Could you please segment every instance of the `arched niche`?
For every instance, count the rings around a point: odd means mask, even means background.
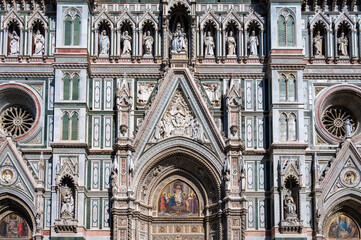
[[[36,56],[42,56],[45,54],[46,46],[46,41],[47,37],[46,32],[46,26],[45,26],[43,21],[39,20],[35,20],[32,25],[31,28],[32,35],[31,38],[30,46],[32,46],[31,49],[31,55]]]
[[[156,42],[157,34],[158,34],[156,30],[154,22],[150,21],[151,20],[147,20],[143,22],[142,29],[142,43],[140,47],[142,55],[142,56],[149,57],[155,56],[157,53],[157,40]],[[150,43],[153,42],[152,44]]]
[[[104,20],[100,22],[98,27],[97,30],[98,42],[99,42],[97,51],[99,55],[99,57],[109,57],[112,53],[112,44],[113,46],[112,37],[112,26],[110,22],[106,20]]]
[[[204,24],[203,33],[203,38],[204,40],[202,52],[203,52],[203,56],[206,58],[214,58],[216,55],[217,32],[217,25],[214,21],[210,20],[209,20]],[[212,44],[210,47],[210,42],[212,42]]]
[[[311,51],[313,52],[310,54],[316,57],[322,57],[327,56],[326,48],[327,34],[327,27],[323,21],[319,21],[313,25],[313,29],[311,29],[312,39]]]
[[[247,55],[250,56],[259,56],[261,48],[260,49],[261,43],[261,38],[262,30],[261,26],[259,22],[255,20],[251,20],[248,24],[246,29],[247,49]]]
[[[335,53],[336,51],[336,56],[345,57],[350,57],[352,52],[352,26],[346,21],[345,21],[339,24],[336,30],[336,46]]]
[[[224,54],[228,57],[230,57],[237,56],[239,52],[240,47],[239,28],[238,23],[232,20],[226,24],[225,32],[224,35],[226,35],[225,37]]]
[[[22,43],[21,45],[22,39],[22,35],[21,26],[19,22],[15,20],[11,20],[8,25],[7,28],[8,35],[7,48],[7,54],[11,56],[16,56],[21,54],[21,49]]]
[[[134,48],[135,44],[134,46],[135,38],[134,40],[135,34],[135,29],[133,29],[133,23],[129,20],[127,19],[123,21],[120,28],[120,53],[122,57],[128,57],[132,56],[135,50]],[[127,41],[131,42],[130,43],[130,53],[128,48],[124,45],[128,44]],[[127,52],[124,51],[127,50]]]
[[[0,195],[0,239],[31,239],[34,233],[35,225],[35,220],[32,212],[25,202],[12,195],[8,194]]]
[[[181,4],[177,4],[172,8],[171,9],[169,16],[169,30],[171,37],[169,47],[169,52],[172,52],[172,47],[173,37],[174,33],[178,30],[179,26],[183,33],[185,33],[186,45],[185,53],[189,56],[189,52],[191,48],[190,44],[191,42],[191,37],[190,20],[187,7]]]

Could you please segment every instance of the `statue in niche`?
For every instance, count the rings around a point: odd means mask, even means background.
[[[181,26],[181,25],[178,21],[175,32],[173,33],[172,40],[172,48],[171,52],[174,53],[186,53],[187,41],[186,34]]]
[[[9,33],[10,41],[10,54],[15,55],[15,54],[19,54],[20,53],[19,49],[20,51],[20,38],[17,34],[16,31],[13,31],[13,34]]]
[[[34,37],[34,43],[35,47],[34,51],[34,55],[43,55],[44,53],[45,40],[44,36],[40,33],[40,30],[37,30],[36,35]]]
[[[128,31],[125,31],[123,36],[121,38],[122,43],[123,41],[123,46],[122,55],[126,56],[130,56],[131,54],[132,49],[131,45],[132,37],[130,36],[129,35]]]
[[[284,206],[286,217],[288,216],[292,216],[296,215],[296,205],[290,193],[291,192],[288,192],[285,197],[284,204]]]
[[[62,218],[67,217],[73,217],[74,203],[74,199],[73,197],[71,188],[70,188],[67,186],[65,186],[64,189],[65,193],[64,191],[63,196],[61,210],[61,216]]]
[[[322,37],[319,30],[313,40],[315,56],[322,56],[322,47],[323,35]]]
[[[107,34],[106,30],[103,30],[101,33],[101,34],[99,42],[100,51],[100,55],[107,55],[109,54],[110,42],[109,38]]]
[[[130,174],[133,174],[134,168],[134,164],[133,160],[132,153],[129,149],[127,153],[127,157],[128,169]]]
[[[214,50],[215,46],[213,38],[210,31],[208,31],[204,41],[205,47],[205,55],[206,57],[210,57],[214,56]]]
[[[233,35],[233,31],[230,31],[226,39],[227,47],[228,51],[227,55],[230,56],[235,56],[236,54],[236,41]]]
[[[339,45],[338,47],[339,53],[340,55],[344,56],[348,56],[348,49],[347,51],[348,45],[348,41],[347,36],[346,38],[343,31],[341,34],[341,38],[340,36],[337,41]]]
[[[199,121],[191,116],[189,121],[190,133],[190,137],[196,139],[194,140],[203,142],[204,141],[203,136],[203,130],[202,126]]]
[[[346,119],[345,123],[345,127],[346,137],[350,137],[352,133],[352,125],[349,119]]]
[[[149,31],[147,31],[145,37],[144,35],[144,39],[145,55],[148,56],[152,56],[152,52],[153,48],[154,39],[151,35],[151,32]]]
[[[257,35],[256,37],[255,32],[254,29],[251,33],[251,35],[248,40],[249,55],[252,56],[256,56],[258,55],[258,51],[257,49],[259,45],[259,41]]]

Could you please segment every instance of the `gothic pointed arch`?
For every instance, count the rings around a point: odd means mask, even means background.
[[[239,16],[235,13],[233,9],[231,9],[231,10],[222,20],[222,27],[223,29],[227,29],[228,25],[231,23],[235,24],[236,28],[237,26],[238,31],[241,31],[242,27],[242,21]]]
[[[311,17],[309,22],[310,28],[310,29],[314,29],[315,24],[321,22],[325,28],[331,30],[331,27],[332,25],[330,20],[324,12],[320,9],[318,9],[315,14],[315,15]]]
[[[128,12],[130,11],[124,11],[120,16],[116,24],[117,29],[120,29],[125,22],[129,23],[133,31],[135,31],[136,27],[136,21],[133,16]]]
[[[349,14],[348,10],[345,8],[344,8],[341,13],[337,17],[334,22],[335,30],[337,30],[342,23],[346,23],[350,30],[354,31],[356,27],[355,21],[353,19]]]
[[[248,29],[250,24],[253,22],[254,24],[255,22],[260,31],[264,31],[264,21],[263,17],[256,12],[255,13],[254,9],[250,9],[250,11],[248,15],[247,15],[245,19],[244,24],[245,29]]]
[[[207,23],[211,23],[216,29],[216,30],[220,29],[221,23],[219,19],[214,13],[212,10],[210,10],[201,18],[200,23],[200,28],[203,29]]]
[[[138,20],[138,25],[140,29],[144,29],[143,28],[146,22],[149,22],[153,26],[156,31],[158,30],[158,26],[159,24],[157,19],[154,15],[150,10],[147,10],[141,17],[139,21]]]
[[[105,11],[100,12],[95,18],[93,25],[94,30],[95,29],[98,29],[100,24],[105,21],[110,28],[112,31],[114,28],[114,24],[113,20],[109,14]]]
[[[30,16],[30,17],[27,22],[27,27],[30,28],[37,22],[41,22],[41,23],[45,30],[49,29],[48,28],[48,17],[43,14],[43,12],[38,9]]]
[[[3,28],[6,29],[8,28],[10,23],[14,21],[18,24],[20,31],[22,31],[24,27],[24,23],[23,19],[20,15],[16,10],[13,9],[3,18],[2,23]]]
[[[192,10],[191,11],[190,1],[188,0],[170,0],[166,8],[166,14],[171,15],[177,8],[182,7],[186,9],[186,12],[188,15],[191,14]]]

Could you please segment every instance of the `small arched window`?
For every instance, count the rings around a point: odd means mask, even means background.
[[[75,112],[70,116],[68,112],[66,112],[63,114],[62,121],[62,135],[61,139],[64,140],[78,140],[78,135],[79,121],[79,117],[77,112]]]
[[[287,115],[283,113],[284,114],[281,114],[279,122],[280,126],[280,141],[287,141]]]
[[[296,141],[296,118],[295,114],[291,113],[289,116],[288,123],[288,141]]]
[[[281,74],[279,78],[279,101],[284,102],[289,101],[294,102],[292,101],[296,101],[296,80],[294,75],[292,74],[287,75],[283,74]]]
[[[297,139],[296,115],[293,113],[288,114],[284,113],[282,113],[280,114],[279,123],[279,140],[284,142],[285,141],[296,141]]]
[[[71,120],[71,140],[78,140],[78,124],[79,120],[78,115],[77,113],[73,113]]]
[[[284,10],[283,9],[281,17],[280,15],[277,22],[278,32],[278,45],[281,47],[291,47],[295,45],[295,23],[294,19],[288,10]]]
[[[67,112],[63,114],[62,121],[62,140],[68,140],[69,138],[69,115]]]
[[[75,12],[78,12],[72,9],[68,12],[70,13],[66,15],[64,22],[64,45],[68,46],[72,45],[76,46],[80,44],[80,29],[81,21],[80,16]]]
[[[69,73],[67,73],[64,75],[63,82],[63,100],[79,100],[79,78],[78,74],[74,74],[73,73],[72,78]]]

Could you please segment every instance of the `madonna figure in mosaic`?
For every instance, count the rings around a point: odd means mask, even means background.
[[[354,221],[347,216],[342,214],[333,219],[333,220],[330,225],[328,233],[328,239],[332,240],[337,239],[345,239],[350,240],[359,239],[359,236],[360,237],[358,228]]]

